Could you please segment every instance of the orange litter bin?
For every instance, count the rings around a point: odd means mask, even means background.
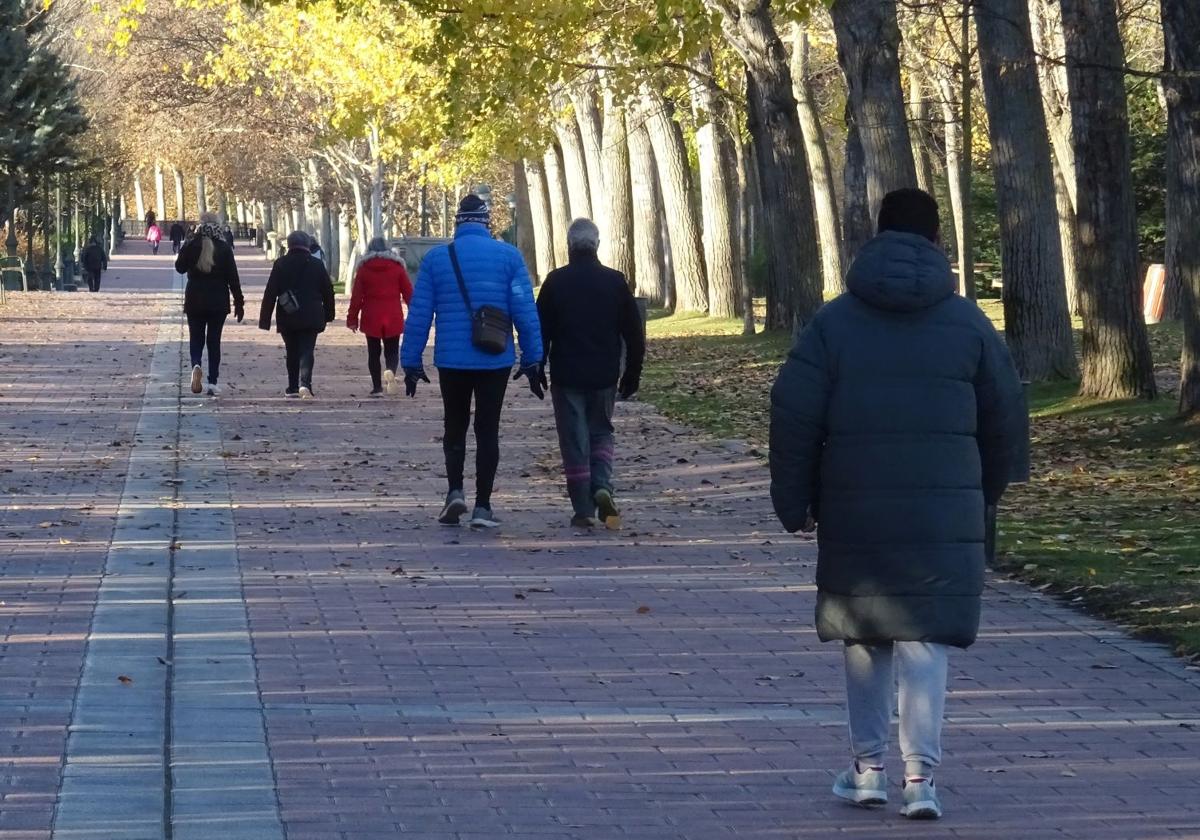
[[[1153,264],[1148,267],[1143,287],[1143,309],[1145,324],[1156,324],[1160,322],[1164,314],[1165,304],[1166,270],[1163,264]]]

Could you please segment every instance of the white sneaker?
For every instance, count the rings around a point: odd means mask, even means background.
[[[203,373],[200,365],[196,365],[192,367],[190,382],[190,386],[192,394],[200,394],[203,390]]]
[[[206,387],[206,395],[213,397],[219,396],[220,392],[220,386],[216,383],[209,383]]]
[[[383,385],[385,393],[390,396],[394,396],[399,392],[396,375],[392,370],[385,370],[383,374]]]
[[[903,789],[905,804],[901,809],[901,815],[910,819],[934,820],[940,818],[943,812],[935,786],[932,780],[922,779],[921,780],[905,781]]]
[[[308,387],[304,386],[300,386],[298,394],[300,399],[305,400],[309,400],[313,399],[313,395],[311,391]]]
[[[866,767],[860,772],[857,760],[845,771],[838,776],[832,790],[835,795],[854,804],[865,806],[886,804],[888,796],[886,770]]]

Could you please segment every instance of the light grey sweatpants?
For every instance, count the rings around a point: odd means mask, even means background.
[[[927,776],[941,761],[941,734],[947,681],[948,647],[940,644],[906,641],[875,645],[847,643],[844,648],[850,737],[854,757],[863,766],[881,766],[888,749],[896,680],[893,675],[893,660],[898,660],[899,704],[899,737],[906,777]]]

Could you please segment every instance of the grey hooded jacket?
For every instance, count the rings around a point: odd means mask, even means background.
[[[912,640],[968,647],[977,637],[984,572],[985,504],[997,503],[1028,440],[1028,421],[1021,386],[1009,354],[992,325],[975,304],[954,294],[954,278],[942,250],[919,235],[885,231],[864,246],[847,275],[848,292],[822,308],[798,338],[773,387],[770,438],[771,493],[776,512],[789,532],[801,528],[810,509],[819,524],[817,630],[821,639],[872,642]]]

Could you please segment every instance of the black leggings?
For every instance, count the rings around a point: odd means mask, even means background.
[[[206,347],[208,352],[208,383],[217,385],[219,376],[221,357],[221,338],[224,325],[227,317],[225,313],[206,315],[188,315],[190,360],[193,367],[201,365],[203,354]]]
[[[368,336],[366,339],[368,351],[368,366],[374,391],[382,388],[380,357],[382,351],[387,369],[395,373],[399,364],[399,356],[400,336],[380,338]]]
[[[499,425],[503,401],[511,369],[505,368],[493,370],[472,370],[439,368],[439,382],[444,405],[444,431],[443,446],[450,491],[463,489],[467,430],[471,420],[471,403],[474,396],[475,406],[474,428],[476,443],[476,505],[490,508],[490,498],[499,461]]]

